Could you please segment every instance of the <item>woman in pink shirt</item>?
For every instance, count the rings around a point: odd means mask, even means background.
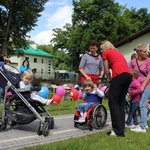
[[[147,101],[150,96],[150,58],[148,58],[148,54],[146,45],[144,44],[139,44],[135,47],[134,51],[135,50],[137,54],[137,58],[132,60],[130,66],[131,69],[134,69],[138,71],[138,79],[141,85],[142,89],[142,94],[139,106],[140,108],[140,112],[141,116],[139,125],[137,128],[133,129],[131,129],[131,131],[138,132],[146,133],[147,119],[147,110],[145,106],[146,106]]]
[[[130,104],[130,108],[127,120],[126,119],[126,123],[125,126],[130,128],[134,128],[138,126],[138,122],[136,112],[139,105],[140,100],[141,96],[142,89],[141,86],[140,82],[137,80],[138,74],[139,73],[135,70],[134,69],[130,70],[132,71],[133,78],[131,83],[129,87]],[[132,122],[132,118],[133,120],[133,125],[131,124]]]

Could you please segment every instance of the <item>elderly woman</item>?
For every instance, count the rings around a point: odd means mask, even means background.
[[[138,79],[142,87],[142,91],[143,91],[140,102],[139,107],[140,105],[140,111],[141,115],[140,122],[140,126],[134,129],[131,129],[131,131],[140,132],[146,133],[147,120],[147,116],[146,103],[148,99],[150,96],[150,80],[149,82],[150,76],[150,58],[148,58],[148,54],[146,45],[144,44],[139,44],[133,49],[135,50],[137,54],[137,58],[132,60],[130,66],[131,69],[134,69],[138,71]]]
[[[128,89],[132,79],[132,76],[129,68],[127,62],[121,52],[118,51],[113,45],[113,44],[108,41],[105,41],[101,42],[100,46],[102,53],[102,57],[104,62],[104,66],[105,72],[109,81],[111,80],[110,86],[108,100],[109,98],[109,103],[111,118],[113,131],[106,133],[111,136],[116,136],[123,137],[125,136],[124,132],[125,124],[125,113],[124,109],[125,101],[125,97],[128,91]],[[110,73],[110,72],[110,68],[112,72],[112,77]]]

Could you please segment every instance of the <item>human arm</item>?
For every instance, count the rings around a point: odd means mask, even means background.
[[[111,76],[109,67],[108,62],[109,61],[105,59],[104,61],[103,59],[104,64],[104,68],[106,75],[108,81],[111,81]]]
[[[20,66],[20,72],[22,73],[27,70],[27,66]]]
[[[85,91],[83,91],[82,94],[82,99],[86,99],[87,92]]]
[[[83,56],[80,62],[78,69],[82,75],[83,77],[84,75],[85,79],[90,79],[91,81],[91,79],[86,73],[84,70],[85,66],[86,66],[87,60],[86,55],[83,55]]]
[[[143,91],[145,87],[150,80],[150,75],[149,73],[142,84],[142,91]]]
[[[138,82],[140,81],[135,80],[133,81],[132,82],[129,89],[133,89],[131,90],[129,90],[130,96],[136,95],[141,93],[142,92],[142,88],[140,83]]]
[[[100,97],[104,97],[104,92],[97,88],[95,90],[97,95]]]
[[[85,72],[83,68],[80,68],[78,69],[81,73],[86,79],[87,80],[91,80],[91,79]]]

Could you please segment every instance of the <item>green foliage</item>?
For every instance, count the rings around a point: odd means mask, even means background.
[[[27,45],[26,38],[28,37],[27,33],[30,31],[36,26],[37,18],[40,17],[40,11],[41,13],[44,9],[44,4],[49,0],[22,0],[24,1],[16,0],[1,0],[0,5],[0,29],[2,32],[2,34],[3,38],[0,38],[0,42],[3,54],[7,54],[7,49],[9,52],[11,47],[11,53],[15,51],[14,46],[15,48],[26,47]]]
[[[113,43],[117,42],[141,30],[149,25],[150,19],[150,15],[148,12],[147,8],[142,8],[138,10],[134,8],[129,9],[125,6],[119,5],[120,4],[113,1],[115,0],[73,0],[73,8],[72,21],[72,25],[67,24],[67,25],[62,28],[64,29],[56,28],[58,29],[53,29],[54,33],[54,37],[51,41],[51,42],[54,46],[55,51],[56,50],[60,50],[59,49],[67,51],[69,56],[70,56],[74,70],[77,70],[79,64],[80,58],[80,54],[84,54],[88,49],[90,40],[94,39],[100,42],[101,41],[106,39],[111,41]]]

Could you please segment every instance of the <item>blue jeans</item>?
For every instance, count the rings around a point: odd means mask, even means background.
[[[141,101],[132,102],[131,100],[130,104],[130,108],[128,117],[126,121],[126,125],[129,125],[127,126],[131,125],[132,120],[133,118],[133,123],[134,125],[138,125],[138,122],[136,112],[139,105],[139,102]]]
[[[140,120],[140,125],[142,129],[145,129],[147,124],[147,112],[146,105],[147,101],[150,96],[150,88],[147,88],[143,91],[139,106],[140,108],[141,119]]]
[[[88,111],[88,109],[92,107],[94,103],[95,102],[92,102],[88,103],[82,103],[78,105],[78,110],[79,112],[83,112],[83,113]]]
[[[0,87],[0,104],[3,102],[1,101],[3,89]]]

